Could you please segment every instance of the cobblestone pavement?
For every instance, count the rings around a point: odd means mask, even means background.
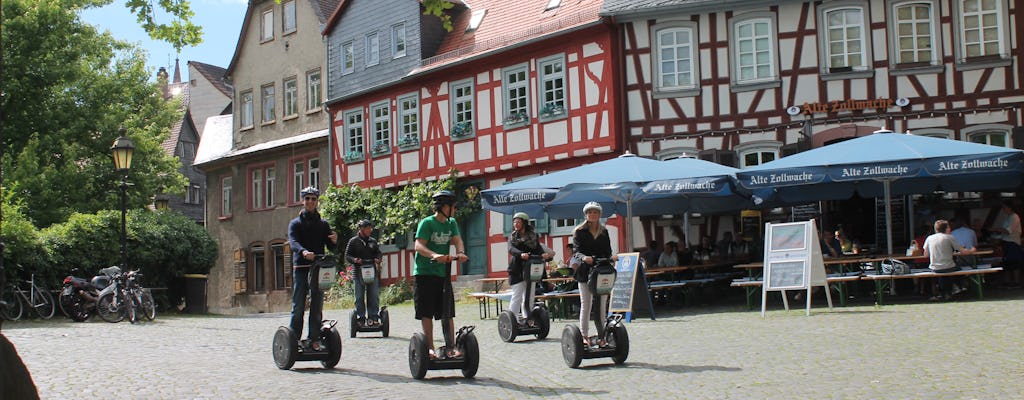
[[[392,307],[392,338],[369,334],[351,340],[347,334],[348,310],[327,310],[326,318],[340,318],[344,349],[340,365],[325,371],[318,362],[298,362],[290,372],[275,368],[270,349],[275,328],[287,322],[287,314],[268,314],[240,317],[169,315],[138,325],[106,323],[96,318],[87,322],[39,321],[4,323],[4,330],[29,368],[43,399],[118,399],[389,398],[578,398],[825,399],[1000,399],[1019,398],[1024,391],[1024,317],[1024,291],[990,291],[984,301],[966,300],[949,303],[914,303],[881,306],[859,305],[829,310],[819,303],[808,318],[802,310],[784,311],[779,304],[762,320],[760,313],[736,304],[662,309],[656,322],[645,317],[628,324],[631,352],[625,365],[615,366],[610,359],[583,360],[582,369],[570,369],[563,363],[558,340],[567,321],[555,321],[549,339],[537,342],[525,337],[512,344],[499,341],[495,320],[479,320],[475,303],[459,305],[457,325],[476,324],[482,355],[477,379],[463,379],[459,370],[429,372],[425,381],[411,379],[406,358],[409,338],[419,327],[409,304]]]

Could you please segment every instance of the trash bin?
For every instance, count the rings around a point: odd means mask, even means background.
[[[207,285],[208,275],[204,274],[186,274],[182,276],[185,278],[185,307],[184,312],[192,314],[205,314],[207,311]]]

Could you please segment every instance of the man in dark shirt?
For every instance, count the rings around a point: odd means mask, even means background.
[[[317,339],[322,321],[323,292],[317,283],[310,284],[310,267],[316,255],[324,255],[328,241],[337,244],[337,234],[332,231],[328,223],[321,218],[317,208],[320,191],[314,187],[307,187],[301,191],[303,202],[303,208],[298,217],[291,221],[288,228],[288,236],[292,250],[293,274],[293,301],[290,326],[296,337],[302,337],[302,319],[305,308],[307,293],[309,297],[308,338],[302,345],[308,345]]]
[[[379,324],[379,267],[382,257],[377,240],[370,235],[374,228],[373,223],[365,219],[358,222],[358,230],[357,235],[351,238],[347,245],[345,256],[346,260],[354,269],[354,276],[355,308],[356,318],[362,323],[368,315],[367,327]],[[372,281],[368,283],[364,281],[363,265],[372,265]]]

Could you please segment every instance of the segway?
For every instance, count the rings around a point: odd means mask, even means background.
[[[336,366],[340,360],[342,351],[342,343],[340,334],[336,328],[337,320],[323,320],[317,340],[307,343],[300,343],[299,339],[293,330],[287,326],[280,326],[274,335],[272,350],[275,363],[279,369],[286,370],[290,369],[296,361],[320,361],[324,368],[330,369]],[[336,263],[332,256],[317,255],[310,269],[310,285],[316,285],[322,290],[332,284],[336,274]]]
[[[511,343],[520,335],[536,335],[537,340],[543,340],[548,336],[550,328],[549,312],[543,303],[537,303],[535,299],[535,282],[540,281],[544,270],[545,262],[541,255],[531,255],[529,259],[530,263],[530,270],[524,275],[527,293],[524,297],[523,309],[530,310],[527,318],[523,323],[519,323],[519,316],[511,310],[505,310],[499,316],[497,325],[499,336],[503,341]]]
[[[463,376],[467,378],[472,378],[476,375],[479,365],[479,347],[477,339],[473,333],[475,326],[464,326],[459,328],[454,341],[454,346],[461,354],[457,356],[448,356],[448,346],[442,346],[437,353],[437,358],[431,359],[429,353],[432,343],[428,343],[426,334],[420,332],[414,333],[410,341],[409,350],[409,365],[411,374],[414,379],[422,380],[428,370],[438,370],[461,369]],[[442,329],[446,334],[446,340],[450,335],[447,320],[441,319]],[[445,285],[445,289],[441,295],[445,296],[451,296],[451,285]]]
[[[357,332],[381,332],[382,337],[388,337],[390,324],[389,317],[389,313],[386,306],[379,308],[379,324],[373,325],[368,325],[369,318],[363,319],[359,318],[354,309],[350,316],[350,337],[353,338],[357,337]],[[373,263],[367,263],[357,267],[364,285],[372,284],[376,282],[376,265]]]
[[[610,314],[605,317],[603,326],[596,335],[588,338],[590,346],[583,344],[583,338],[580,328],[574,325],[567,325],[563,331],[561,341],[563,358],[570,368],[578,368],[583,359],[611,357],[615,364],[622,364],[626,361],[629,351],[629,341],[627,332],[622,320],[623,316],[619,314]],[[591,272],[587,283],[600,303],[605,302],[614,284],[616,272],[614,267],[610,260],[606,259],[595,260],[595,267]],[[593,307],[592,312],[596,314],[600,313],[600,307]]]

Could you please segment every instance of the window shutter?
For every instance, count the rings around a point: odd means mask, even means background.
[[[234,250],[233,264],[234,270],[234,284],[235,294],[243,294],[247,292],[247,276],[246,257],[244,249],[239,248]]]
[[[503,217],[504,223],[504,227],[503,231],[505,236],[508,237],[511,233],[513,230],[513,221],[512,214],[504,214]]]

